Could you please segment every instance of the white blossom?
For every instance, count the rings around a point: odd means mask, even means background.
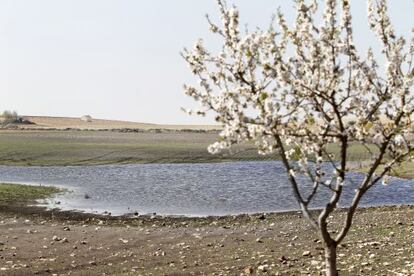
[[[200,114],[210,111],[216,114],[216,119],[223,127],[219,141],[209,147],[209,152],[218,153],[234,145],[253,141],[260,154],[278,153],[287,169],[296,197],[305,213],[310,200],[320,187],[328,188],[332,195],[331,201],[322,212],[332,212],[341,197],[342,188],[349,180],[347,176],[349,157],[349,148],[355,143],[365,149],[370,158],[370,172],[357,189],[355,197],[361,196],[382,178],[385,183],[391,169],[412,156],[414,135],[414,38],[405,38],[397,35],[388,17],[387,0],[368,0],[368,25],[377,38],[381,49],[380,53],[375,53],[370,47],[366,55],[360,55],[354,42],[350,0],[324,0],[323,19],[319,19],[320,8],[317,1],[296,0],[296,16],[294,22],[288,22],[280,10],[276,13],[274,25],[264,30],[258,29],[244,34],[240,32],[239,12],[235,7],[228,9],[223,0],[218,0],[221,16],[221,25],[216,25],[209,20],[211,30],[223,40],[221,51],[214,53],[208,51],[200,39],[191,51],[185,49],[182,54],[192,72],[200,81],[198,86],[185,86],[185,93],[206,108]],[[298,176],[301,172],[307,175],[313,184],[308,201],[303,194]],[[334,173],[328,172],[322,162],[330,162],[334,169]],[[338,146],[340,152],[334,153],[329,149],[333,143]]]

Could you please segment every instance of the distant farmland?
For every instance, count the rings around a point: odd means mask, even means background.
[[[24,128],[36,129],[67,129],[67,128],[84,130],[88,129],[93,130],[102,130],[123,129],[127,128],[132,129],[141,129],[145,130],[152,129],[160,129],[179,130],[183,129],[194,130],[207,130],[220,129],[220,126],[214,125],[165,125],[145,123],[122,121],[113,120],[93,119],[89,122],[81,120],[81,117],[77,118],[63,117],[32,116],[21,116],[27,120],[34,123],[36,125],[24,126]]]

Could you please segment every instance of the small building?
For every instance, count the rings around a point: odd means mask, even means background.
[[[89,115],[85,115],[80,118],[82,120],[80,121],[87,122],[92,122],[92,117]]]

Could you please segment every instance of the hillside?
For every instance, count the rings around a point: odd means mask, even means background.
[[[81,118],[67,117],[59,117],[37,116],[23,116],[24,119],[34,123],[34,125],[22,125],[18,128],[43,129],[79,129],[83,130],[87,129],[92,130],[115,129],[142,129],[146,130],[151,129],[162,129],[179,130],[183,129],[200,130],[206,130],[219,129],[219,127],[214,125],[165,125],[144,123],[123,121],[112,120],[96,119],[92,118],[90,122],[81,120]]]

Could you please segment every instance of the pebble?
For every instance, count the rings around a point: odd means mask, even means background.
[[[267,272],[269,268],[269,266],[267,265],[259,265],[258,268],[259,271],[263,272]]]
[[[254,271],[254,269],[250,266],[249,266],[244,269],[244,273],[248,275],[252,274]]]
[[[260,237],[256,239],[256,242],[259,243],[263,243],[263,241],[261,237]]]
[[[318,266],[320,264],[319,261],[313,260],[311,262],[311,266]]]
[[[52,237],[52,240],[55,241],[60,241],[61,239],[55,235],[55,236]]]
[[[59,242],[64,243],[68,243],[69,242],[67,238],[66,237],[64,238]]]
[[[120,241],[124,244],[127,244],[129,241],[126,239],[120,238],[119,241]]]

